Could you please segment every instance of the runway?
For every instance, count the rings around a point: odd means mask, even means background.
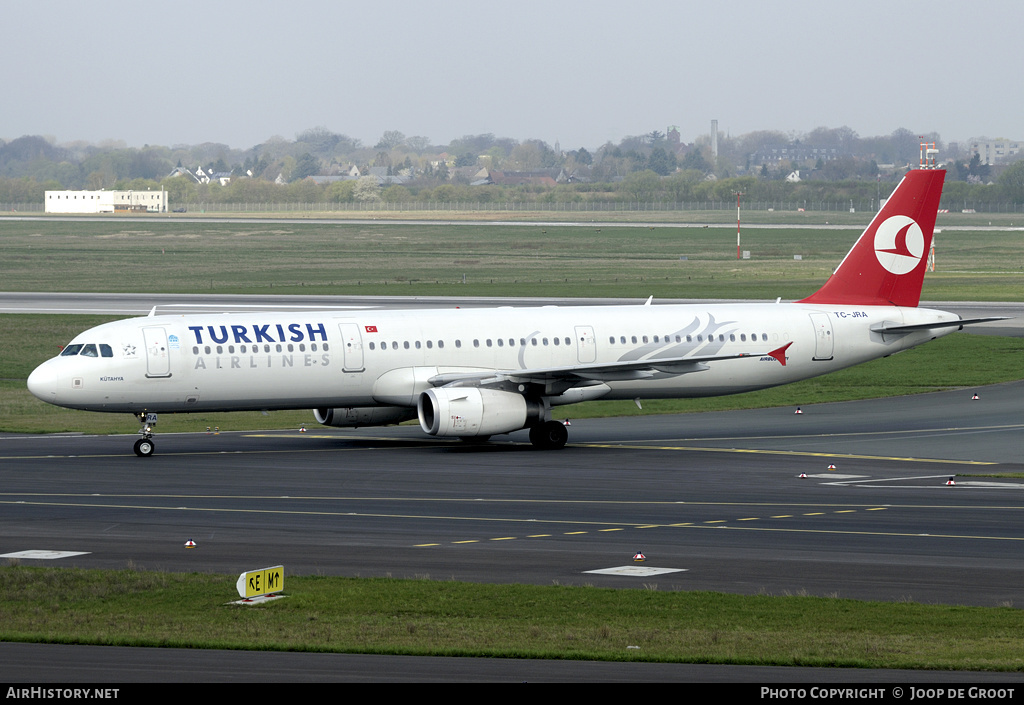
[[[786,408],[636,419],[580,420],[571,426],[570,446],[558,452],[535,452],[521,432],[482,446],[426,438],[413,426],[352,431],[314,427],[307,431],[157,435],[158,455],[142,460],[131,454],[132,436],[0,437],[4,482],[1,554],[37,549],[82,552],[52,564],[88,567],[234,572],[283,562],[290,574],[417,577],[474,581],[638,587],[655,581],[661,589],[712,590],[743,593],[831,595],[850,598],[988,605],[1023,604],[1024,480],[964,477],[945,485],[954,473],[1023,472],[1018,450],[1024,446],[1023,382],[987,387],[974,402],[968,390],[891,399],[804,407],[801,416]],[[657,576],[590,572],[629,566],[638,550],[648,557],[642,568],[670,570]]]

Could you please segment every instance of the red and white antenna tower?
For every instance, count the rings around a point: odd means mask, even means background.
[[[740,226],[740,197],[746,193],[742,192],[735,192],[737,200],[737,260],[741,259]]]
[[[920,145],[920,169],[936,169],[936,156],[938,153],[935,142],[926,142],[922,135]],[[935,241],[933,237],[927,262],[928,269],[933,272],[935,271]]]
[[[920,169],[936,169],[936,157],[938,153],[935,142],[925,142],[923,137],[921,137],[920,148]]]

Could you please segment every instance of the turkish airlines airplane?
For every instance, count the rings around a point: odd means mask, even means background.
[[[963,320],[954,313],[917,308],[945,173],[941,170],[916,170],[909,172],[822,289],[800,301],[787,303],[601,306],[290,313],[155,315],[102,324],[79,334],[54,358],[34,369],[27,382],[30,392],[43,401],[68,408],[134,414],[144,424],[134,450],[141,457],[155,452],[152,427],[161,412],[312,409],[318,423],[338,427],[387,425],[417,418],[425,434],[476,440],[529,427],[532,445],[544,449],[562,448],[569,438],[565,424],[551,419],[552,407],[591,400],[673,398],[734,394],[803,380],[898,352],[986,319]]]

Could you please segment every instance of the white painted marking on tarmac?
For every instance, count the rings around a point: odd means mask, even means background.
[[[870,477],[865,475],[858,475],[840,474],[830,473],[828,474],[811,474],[806,476],[809,478],[818,478],[834,480],[849,480]]]
[[[50,560],[89,554],[91,552],[69,551],[43,550],[26,550],[10,553],[0,554],[0,558],[36,559],[43,560]]]
[[[887,488],[910,489],[946,489],[945,481],[949,479],[949,474],[941,475],[844,480],[822,483],[827,485],[846,486],[851,486],[885,483]],[[961,488],[990,489],[1024,489],[1024,483],[1004,481],[989,481],[962,479],[957,478],[955,487]],[[927,483],[905,485],[901,484],[890,484],[901,482],[915,482],[917,481],[927,481]],[[836,480],[836,476],[819,476],[813,477],[829,477]]]
[[[238,304],[225,302],[220,304],[179,303],[171,304],[158,304],[158,308],[199,308],[222,309],[230,308],[247,309],[296,309],[329,310],[338,309],[342,310],[353,309],[364,309],[379,308],[381,305],[364,305],[354,304],[336,305],[304,304],[273,303],[263,304]]]
[[[679,572],[687,572],[689,569],[682,569],[662,568],[651,566],[626,565],[611,568],[583,571],[584,573],[593,574],[618,575],[636,577],[644,577]]]

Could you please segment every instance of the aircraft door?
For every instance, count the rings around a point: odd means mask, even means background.
[[[579,363],[591,363],[596,361],[597,352],[596,349],[596,340],[593,327],[589,326],[576,326],[575,329],[577,343],[578,359]]]
[[[833,359],[834,343],[833,331],[828,313],[811,313],[810,317],[814,326],[815,332],[815,352],[813,360],[823,361]]]
[[[146,351],[147,367],[146,376],[150,378],[162,378],[171,376],[167,333],[164,327],[143,327],[143,334]]]
[[[360,330],[358,324],[351,322],[340,322],[339,326],[341,333],[344,346],[343,353],[344,357],[343,372],[361,372],[365,370],[363,358],[363,347]]]

